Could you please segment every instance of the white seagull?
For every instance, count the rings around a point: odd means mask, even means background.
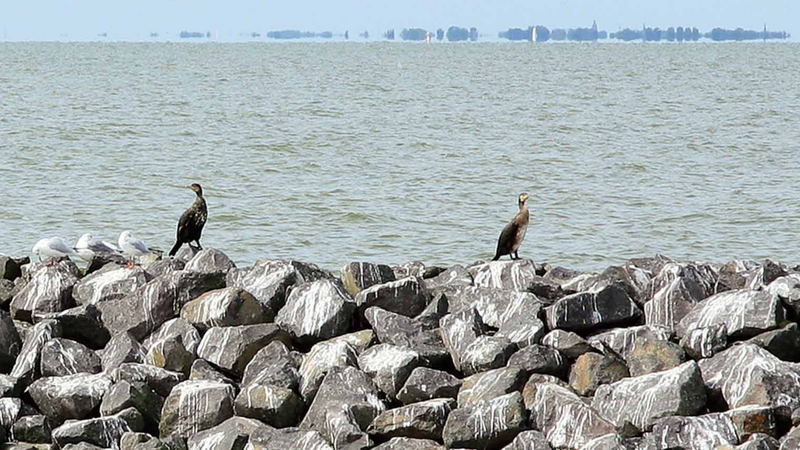
[[[108,242],[95,240],[90,234],[83,234],[74,247],[79,256],[87,262],[91,261],[93,255],[97,253],[118,253],[121,251],[116,246]]]
[[[32,250],[32,253],[40,258],[40,260],[44,257],[50,260],[48,265],[52,265],[55,260],[67,256],[74,255],[76,254],[75,250],[67,245],[58,237],[52,237],[39,240],[34,246]]]
[[[130,230],[126,230],[119,234],[118,244],[123,253],[130,256],[131,258],[129,265],[133,265],[133,259],[138,256],[142,256],[151,252],[145,244],[140,240],[134,238]]]

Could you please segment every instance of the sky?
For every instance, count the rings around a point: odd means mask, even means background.
[[[495,35],[500,30],[539,24],[552,28],[588,27],[596,19],[599,28],[612,32],[626,27],[639,28],[644,24],[654,27],[691,26],[707,31],[714,27],[760,29],[766,24],[770,30],[787,31],[796,35],[794,28],[800,21],[800,0],[495,0],[300,0],[288,1],[253,0],[0,0],[0,39],[5,40],[91,40],[103,31],[116,40],[146,40],[153,31],[165,36],[176,34],[182,30],[209,31],[223,38],[254,32],[265,33],[270,30],[291,29],[358,33],[367,30],[375,37],[388,29],[420,27],[432,30],[452,26],[477,27],[482,34]]]

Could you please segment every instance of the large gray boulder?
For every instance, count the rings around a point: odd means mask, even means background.
[[[0,430],[9,430],[19,418],[23,409],[23,403],[21,399],[17,398],[0,398]]]
[[[800,407],[800,368],[792,363],[783,362],[762,348],[750,343],[741,343],[708,359],[701,360],[699,365],[705,385],[709,393],[711,404],[726,405],[730,408],[736,408],[747,405],[774,406],[779,417],[789,420]]]
[[[30,262],[28,258],[24,258],[28,261],[22,261],[7,255],[0,255],[0,279],[4,279],[12,281],[21,276],[21,265],[26,264]]]
[[[460,265],[456,265],[447,269],[443,272],[432,278],[424,279],[423,283],[428,290],[433,290],[446,287],[461,286],[469,286],[473,285],[473,280],[467,269]]]
[[[559,351],[549,347],[534,344],[524,348],[515,353],[509,358],[508,367],[514,367],[519,368],[524,371],[526,377],[533,373],[547,374],[558,377],[565,378],[569,367],[569,362],[563,357]]]
[[[517,345],[513,343],[506,338],[501,336],[488,336],[484,335],[479,337],[467,346],[461,356],[461,371],[467,376],[493,369],[503,367],[507,364],[512,356],[518,349]]]
[[[53,440],[59,448],[64,448],[69,444],[86,444],[95,445],[101,448],[120,449],[119,444],[122,437],[126,432],[143,430],[144,420],[135,408],[130,408],[115,415],[98,418],[94,418],[83,420],[69,421],[54,430],[52,434]]]
[[[787,361],[796,362],[800,361],[800,328],[796,322],[790,322],[779,329],[770,331],[757,335],[748,341],[765,349],[783,361]]]
[[[197,349],[201,340],[199,332],[189,323],[180,317],[166,322],[143,341],[143,346],[146,351],[144,362],[151,365],[183,373],[188,373],[196,357]]]
[[[621,380],[615,383],[603,385],[597,388],[592,404],[596,410],[619,430],[631,430],[648,431],[658,419],[671,416],[690,416],[701,412],[706,405],[706,393],[699,367],[693,360],[670,370]]]
[[[101,313],[95,305],[91,304],[86,305],[78,306],[56,313],[45,314],[38,318],[37,321],[53,320],[58,323],[62,331],[61,337],[73,340],[83,344],[94,350],[98,350],[104,348],[112,337],[102,320]]]
[[[274,341],[280,341],[287,345],[292,345],[289,335],[274,324],[259,324],[233,327],[217,327],[209,329],[204,336],[197,350],[198,356],[225,370],[241,376],[246,366],[259,350]]]
[[[36,325],[28,332],[18,356],[10,373],[11,376],[21,380],[23,384],[28,384],[39,376],[41,348],[51,339],[62,335],[62,328],[59,323],[53,320],[44,320]]]
[[[291,263],[283,261],[266,261],[251,267],[230,269],[226,279],[228,287],[241,288],[252,294],[254,298],[271,311],[273,318],[285,304],[287,289],[304,281],[303,277]]]
[[[57,338],[47,341],[41,350],[40,370],[43,377],[64,376],[85,372],[86,373],[98,373],[102,371],[102,366],[100,357],[92,350],[80,343],[66,339]]]
[[[253,384],[266,384],[293,390],[298,389],[300,377],[299,368],[297,362],[288,349],[281,341],[274,341],[257,352],[253,359],[249,362],[244,371],[241,386],[245,388]]]
[[[445,450],[447,449],[436,441],[427,439],[415,439],[403,437],[396,437],[398,438],[393,438],[386,442],[373,448],[376,450]]]
[[[30,270],[30,280],[14,297],[10,305],[11,316],[15,319],[31,322],[36,315],[63,311],[74,306],[73,289],[79,280],[79,272],[74,263],[67,261],[62,261],[52,265],[38,264],[32,264]]]
[[[361,370],[370,377],[378,388],[390,398],[394,399],[414,369],[421,363],[419,354],[411,349],[385,344],[380,344],[364,351],[358,358],[358,364]]]
[[[517,391],[521,391],[527,379],[525,372],[519,368],[509,367],[504,368],[500,368],[476,374],[464,379],[457,396],[459,408],[464,408],[472,406],[484,401],[489,401],[495,398]]]
[[[22,384],[19,379],[16,378],[9,375],[0,375],[0,398],[9,397],[18,397],[21,395],[23,388]]]
[[[22,342],[11,317],[7,312],[0,310],[0,373],[7,373],[13,366],[22,348]]]
[[[696,329],[711,327],[717,325],[724,325],[729,338],[748,338],[769,330],[774,329],[785,319],[785,312],[779,298],[766,291],[737,290],[720,293],[710,297],[696,305],[676,326],[676,332],[680,338],[687,335]]]
[[[345,340],[331,340],[314,345],[308,354],[304,358],[299,370],[300,381],[299,392],[304,399],[306,403],[310,404],[316,395],[319,388],[328,372],[335,367],[358,367],[358,354],[356,348]]]
[[[76,303],[80,305],[89,304],[97,304],[102,302],[120,299],[131,293],[136,289],[146,284],[148,279],[144,270],[140,267],[130,268],[109,263],[100,270],[94,272],[82,279],[74,286],[73,293]]]
[[[530,398],[529,409],[530,407],[533,428],[541,431],[553,448],[579,449],[594,439],[614,432],[614,426],[571,390],[553,383],[544,382],[532,385],[533,389],[525,398]]]
[[[252,432],[249,440],[245,448],[248,450],[285,450],[297,448],[305,450],[335,450],[322,436],[318,431],[295,428],[274,429],[268,426],[261,426]]]
[[[478,312],[473,307],[459,312],[447,315],[440,320],[440,332],[442,340],[452,359],[454,367],[458,370],[462,369],[461,360],[468,347],[480,336],[486,334],[487,328]]]
[[[440,440],[448,416],[455,407],[455,399],[433,399],[385,411],[375,418],[367,430],[369,434],[383,439],[397,437],[404,437],[422,439]]]
[[[218,370],[205,360],[201,359],[196,359],[192,364],[189,373],[189,380],[205,380],[223,382],[238,388],[238,383]]]
[[[493,261],[469,267],[468,270],[473,279],[474,286],[485,287],[510,291],[517,291],[528,292],[531,281],[537,276],[537,271],[535,265],[531,260],[523,259],[519,260],[513,260]]]
[[[456,398],[462,384],[461,380],[446,372],[425,367],[418,367],[413,370],[403,386],[397,395],[397,399],[405,405],[424,401],[436,398]]]
[[[218,249],[210,248],[206,248],[201,250],[190,259],[185,266],[183,270],[212,274],[219,274],[224,277],[229,270],[236,267],[235,263],[224,253]]]
[[[145,383],[154,391],[163,397],[168,396],[176,385],[177,385],[186,379],[184,374],[145,364],[129,363],[123,363],[111,373],[111,377],[114,382],[126,381],[132,384],[139,382]]]
[[[122,298],[112,302],[103,302],[97,305],[106,326],[113,335],[127,331],[138,340],[143,339],[153,331],[169,320],[177,317],[185,304],[206,292],[223,287],[224,281],[213,275],[182,270],[167,273],[138,288],[132,293]]]
[[[131,407],[136,408],[143,416],[147,429],[153,430],[157,430],[160,421],[164,398],[155,393],[152,389],[143,382],[131,383],[123,380],[113,385],[105,394],[100,405],[100,414],[103,416],[110,416],[121,412]]]
[[[236,415],[258,420],[268,425],[280,428],[290,427],[297,425],[305,411],[305,405],[302,399],[291,389],[265,384],[251,384],[240,392],[235,401],[234,410]]]
[[[252,433],[263,424],[255,420],[239,417],[233,417],[214,427],[191,436],[187,441],[188,450],[240,450],[244,449]]]
[[[233,387],[226,383],[202,380],[190,380],[181,383],[174,387],[165,401],[162,409],[161,420],[159,427],[160,435],[165,436],[175,433],[183,437],[188,438],[200,432],[218,425],[234,415],[234,402],[235,392]]]
[[[592,330],[636,323],[641,315],[641,311],[632,300],[626,291],[617,285],[609,285],[596,292],[583,292],[564,297],[545,309],[547,324],[550,329],[560,329],[577,332],[586,332]]]
[[[684,350],[678,345],[672,342],[658,339],[645,338],[637,339],[630,353],[626,354],[626,360],[630,371],[630,375],[634,377],[660,371],[671,369],[678,366],[687,360]]]
[[[713,326],[694,329],[680,339],[680,345],[688,356],[694,359],[709,358],[722,351],[728,346],[726,327],[723,323]]]
[[[372,286],[395,281],[395,276],[391,267],[387,265],[364,262],[351,262],[341,269],[343,286],[353,297],[359,292]]]
[[[430,365],[445,364],[449,359],[449,355],[441,340],[438,328],[438,319],[435,327],[420,320],[402,315],[390,312],[378,307],[370,307],[363,313],[380,343],[409,348],[417,352],[424,361]]]
[[[769,293],[778,297],[782,302],[786,308],[796,314],[800,313],[800,274],[794,273],[776,279],[769,284],[765,290]]]
[[[527,428],[528,415],[519,392],[515,392],[465,408],[459,408],[452,411],[449,415],[442,434],[445,445],[449,448],[477,448],[489,450],[497,450],[512,442],[519,433]]]
[[[191,353],[195,353],[201,341],[201,336],[197,329],[189,322],[181,318],[176,318],[168,321],[163,324],[142,342],[143,347],[149,352],[155,348],[179,336],[181,341],[186,349]]]
[[[144,348],[129,332],[123,332],[114,336],[109,342],[102,353],[102,362],[103,370],[111,372],[121,364],[126,363],[143,363],[146,353]]]
[[[96,407],[100,405],[102,398],[111,387],[112,383],[111,378],[103,373],[95,374],[80,373],[61,377],[48,377],[39,379],[29,386],[28,392],[41,412],[57,422],[62,422],[67,419],[83,419],[88,417]]]
[[[421,313],[427,305],[430,297],[420,278],[411,277],[373,286],[359,292],[355,296],[355,302],[362,312],[370,307],[376,306],[388,311],[412,317]]]
[[[254,296],[241,288],[233,287],[229,287],[206,292],[197,298],[190,301],[183,307],[180,314],[181,318],[198,329],[199,331],[204,332],[213,327],[222,327],[248,325],[270,322],[274,319],[274,313],[264,305],[256,300]]]
[[[328,279],[322,279],[313,282],[304,284],[292,289],[287,298],[285,306],[280,310],[275,320],[276,324],[289,333],[295,341],[302,345],[308,345],[323,341],[346,333],[351,327],[356,305],[353,299],[339,282]]]
[[[334,442],[334,438],[338,433],[337,427],[330,428],[327,424],[329,412],[343,412],[350,416],[361,431],[366,430],[376,417],[385,411],[385,406],[379,398],[377,388],[366,374],[353,367],[332,367],[322,383],[301,424],[301,428],[319,431],[329,442]]]
[[[588,337],[588,342],[593,345],[599,348],[607,348],[626,359],[631,353],[639,340],[661,340],[666,341],[670,339],[672,333],[667,328],[646,325],[623,328],[618,328],[598,333]]]
[[[12,434],[15,440],[28,443],[50,444],[52,441],[51,435],[54,425],[53,421],[43,415],[33,415],[21,417],[16,421],[11,429]]]
[[[553,330],[542,338],[542,345],[550,347],[567,357],[572,359],[576,359],[586,353],[595,351],[595,348],[590,345],[586,340],[577,334],[572,332],[561,330]]]
[[[623,361],[611,355],[603,355],[595,353],[587,353],[580,356],[570,368],[569,383],[573,390],[581,396],[592,396],[600,385],[614,383],[630,376],[629,370]]]
[[[663,326],[673,331],[676,326],[692,309],[698,303],[708,297],[704,288],[691,278],[683,277],[676,277],[668,284],[656,292],[652,299],[643,306],[647,325]]]
[[[718,413],[695,417],[667,417],[655,423],[651,433],[646,434],[646,441],[647,449],[660,450],[669,450],[677,448],[689,450],[699,450],[714,449],[725,446],[734,446],[739,444],[739,439],[734,425],[730,418],[722,414]]]

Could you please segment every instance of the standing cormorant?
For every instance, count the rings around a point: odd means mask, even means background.
[[[202,188],[199,184],[195,183],[187,187],[196,193],[196,198],[194,202],[181,216],[177,227],[177,241],[168,255],[173,256],[177,253],[181,246],[185,243],[191,247],[191,242],[196,242],[198,249],[202,249],[199,241],[201,237],[202,231],[207,219],[207,206],[203,194]]]
[[[526,203],[529,194],[523,193],[519,195],[519,211],[516,215],[504,228],[499,238],[496,253],[493,259],[494,262],[504,255],[508,255],[513,259],[519,259],[518,250],[525,237],[529,221],[529,212]]]

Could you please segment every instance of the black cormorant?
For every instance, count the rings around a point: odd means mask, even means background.
[[[523,193],[519,195],[519,211],[516,215],[504,228],[499,238],[497,246],[496,254],[493,259],[494,262],[504,255],[508,255],[513,259],[519,259],[518,250],[525,237],[529,221],[529,212],[526,203],[529,194]]]
[[[177,227],[177,241],[168,255],[173,257],[184,243],[191,246],[191,242],[197,242],[197,249],[202,249],[199,241],[201,237],[202,231],[207,219],[207,206],[203,194],[202,188],[199,184],[195,183],[187,187],[196,193],[196,198],[194,202],[181,216]]]

